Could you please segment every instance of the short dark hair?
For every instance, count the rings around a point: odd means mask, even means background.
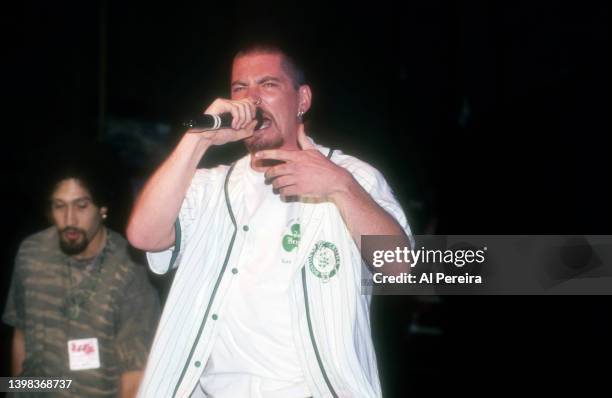
[[[302,85],[306,84],[305,74],[303,69],[292,55],[288,53],[289,52],[277,44],[260,42],[258,43],[252,43],[244,46],[237,51],[233,59],[235,60],[240,57],[253,54],[280,54],[282,57],[282,61],[281,65],[284,70],[291,79],[293,85],[296,90]]]

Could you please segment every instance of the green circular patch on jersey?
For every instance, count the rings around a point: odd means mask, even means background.
[[[337,247],[333,243],[326,241],[319,241],[311,251],[308,258],[309,268],[314,275],[322,279],[322,282],[326,282],[337,273],[340,265],[340,258]]]

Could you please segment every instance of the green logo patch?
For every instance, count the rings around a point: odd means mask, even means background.
[[[337,247],[333,243],[326,241],[319,241],[310,253],[308,258],[309,268],[314,275],[322,279],[324,283],[328,282],[330,278],[337,274],[340,264],[340,258]]]
[[[300,241],[300,223],[296,223],[291,226],[291,230],[290,234],[284,235],[282,242],[282,246],[286,252],[290,252],[298,246]]]

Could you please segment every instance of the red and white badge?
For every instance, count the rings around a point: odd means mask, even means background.
[[[96,369],[100,367],[100,362],[98,340],[97,338],[88,338],[84,339],[68,340],[69,366],[71,370],[79,370]]]

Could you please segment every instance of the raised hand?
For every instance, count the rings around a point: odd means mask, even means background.
[[[203,112],[206,114],[219,114],[227,112],[232,113],[232,123],[231,128],[210,131],[199,129],[190,129],[186,132],[199,134],[202,138],[210,142],[211,145],[222,145],[226,143],[241,140],[252,136],[257,122],[255,117],[256,113],[256,107],[249,99],[237,100],[231,100],[218,98]]]
[[[322,201],[333,200],[335,194],[340,194],[346,190],[352,179],[348,171],[332,162],[320,153],[305,134],[303,124],[300,124],[298,132],[298,140],[301,150],[292,151],[279,149],[265,150],[256,153],[255,157],[259,159],[271,159],[283,161],[286,163],[271,167],[265,172],[266,181],[271,181],[273,186],[283,198],[294,196]]]

